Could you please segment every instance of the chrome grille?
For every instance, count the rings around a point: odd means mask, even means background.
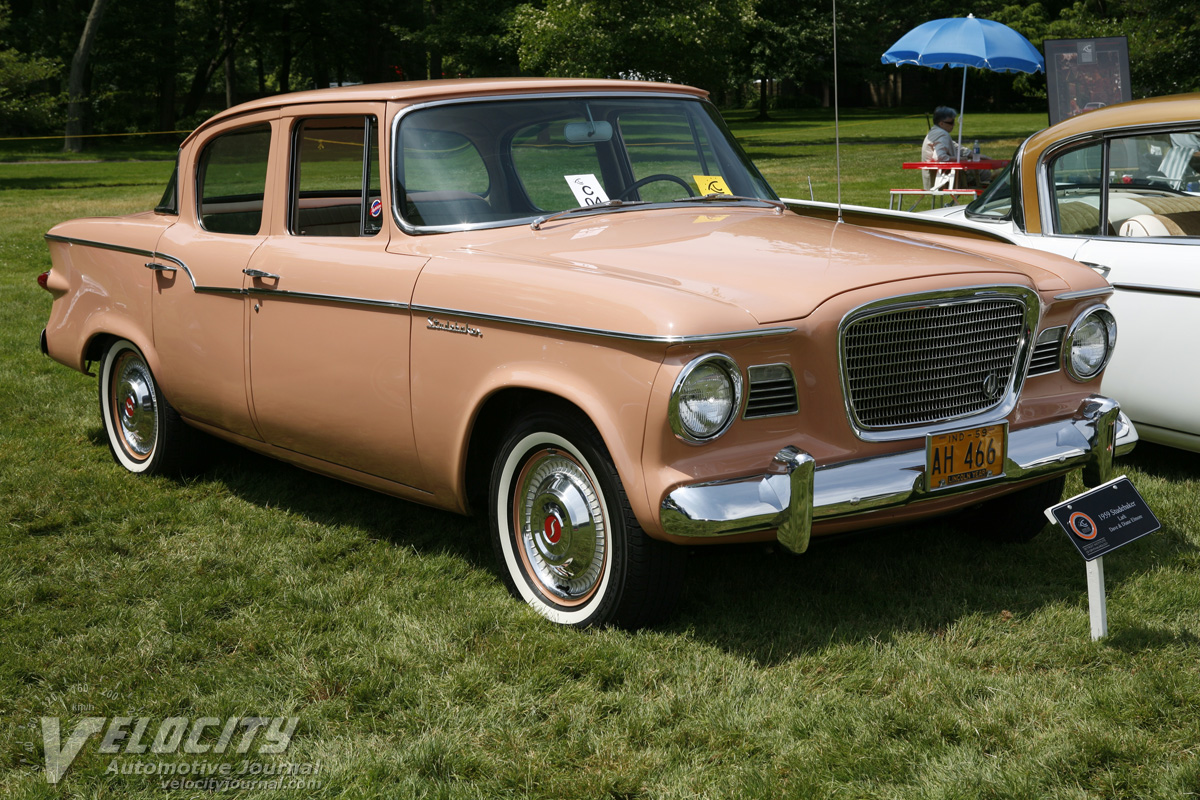
[[[785,364],[752,365],[748,369],[749,385],[748,398],[744,415],[746,419],[774,416],[797,413],[798,409],[797,393],[794,376],[791,369]]]
[[[894,428],[965,417],[998,406],[1011,389],[1022,342],[1026,311],[1022,301],[1008,298],[946,302],[880,311],[851,321],[843,331],[843,359],[845,384],[851,411],[862,428]]]
[[[1060,368],[1061,362],[1061,348],[1065,327],[1057,327],[1045,331],[1040,335],[1032,353],[1028,373],[1029,377],[1057,372]]]

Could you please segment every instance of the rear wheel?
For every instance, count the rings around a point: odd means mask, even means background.
[[[493,465],[489,495],[489,515],[494,549],[509,590],[552,622],[579,627],[615,624],[637,628],[668,615],[673,608],[680,589],[685,553],[682,548],[651,539],[642,531],[632,512],[620,480],[598,432],[577,415],[563,411],[546,411],[529,417],[514,425],[504,440]]]
[[[1063,475],[1014,493],[990,500],[964,513],[964,526],[974,534],[991,541],[1001,543],[1025,543],[1037,536],[1049,523],[1044,513],[1045,509],[1055,504],[1061,499],[1067,478]]]
[[[126,340],[117,340],[108,347],[101,360],[99,387],[99,402],[107,440],[114,459],[132,473],[158,474],[179,471],[184,461],[188,431],[176,412],[165,399],[142,353],[134,344]]]

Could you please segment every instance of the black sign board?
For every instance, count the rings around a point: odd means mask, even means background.
[[[1161,524],[1127,477],[1122,476],[1116,479],[1050,508],[1046,512],[1048,517],[1062,527],[1085,560],[1091,561],[1143,536],[1159,530]]]

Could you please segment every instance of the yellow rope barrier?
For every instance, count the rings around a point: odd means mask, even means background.
[[[191,129],[183,130],[121,133],[99,134],[81,134],[71,137],[65,135],[14,137],[0,137],[0,142],[10,141],[54,140],[57,139],[61,140],[69,138],[98,138],[132,136],[143,136],[177,134],[184,134],[191,133]]]

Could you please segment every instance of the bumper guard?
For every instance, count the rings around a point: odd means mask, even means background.
[[[848,517],[992,486],[1010,484],[1082,468],[1084,484],[1092,488],[1115,477],[1113,458],[1130,452],[1139,439],[1135,429],[1116,401],[1097,395],[1083,401],[1073,418],[1010,432],[1004,477],[930,492],[925,485],[925,449],[817,467],[812,456],[793,446],[784,447],[774,458],[766,473],[713,482],[682,485],[670,492],[660,508],[660,521],[668,534],[686,537],[713,537],[776,529],[780,543],[797,554],[807,550],[813,521]]]

